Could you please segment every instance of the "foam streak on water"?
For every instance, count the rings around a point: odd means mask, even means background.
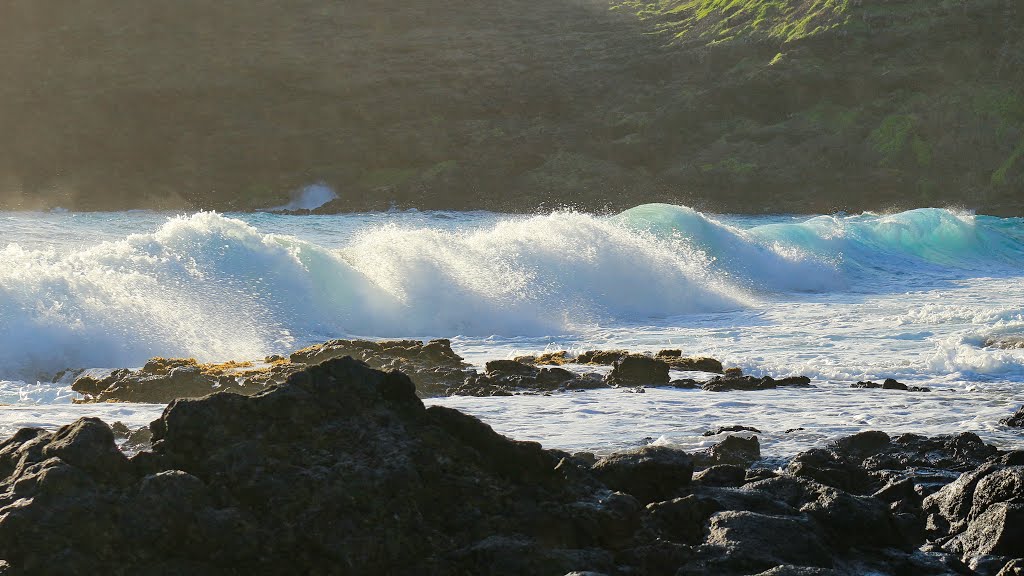
[[[994,420],[1018,401],[1024,381],[1024,350],[984,348],[987,338],[1024,334],[1024,220],[992,218],[939,208],[884,215],[797,217],[712,216],[679,206],[643,205],[611,217],[568,212],[531,216],[441,212],[313,216],[126,213],[96,214],[0,214],[0,402],[26,406],[66,405],[72,396],[68,389],[35,381],[66,368],[138,366],[151,356],[192,356],[205,361],[255,359],[333,337],[455,337],[455,347],[473,362],[548,349],[626,348],[643,351],[676,346],[688,354],[709,354],[756,374],[807,374],[823,389],[839,391],[858,379],[891,377],[951,391],[923,399],[899,421],[933,433],[950,424],[948,402],[981,415],[977,426],[998,435]],[[507,431],[535,438],[523,426],[530,422],[561,445],[595,446],[585,439],[591,433],[608,440],[643,416],[652,426],[683,414],[698,426],[729,413],[711,397],[655,394],[639,405],[609,391],[556,399],[450,400],[446,402],[491,416]],[[781,425],[814,420],[811,407],[825,398],[779,393],[760,394],[763,401],[745,412]],[[895,408],[860,391],[867,417],[888,425]],[[570,419],[565,415],[596,399],[612,408],[605,419]],[[817,416],[820,435],[858,421],[844,411]],[[539,422],[518,409],[532,402],[548,403],[551,420]],[[600,432],[587,429],[587,422],[600,422]],[[664,423],[663,434],[680,432]]]

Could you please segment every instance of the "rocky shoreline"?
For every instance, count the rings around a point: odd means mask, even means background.
[[[229,392],[173,401],[151,426],[152,444],[140,437],[131,457],[117,449],[114,432],[102,421],[86,417],[53,433],[25,428],[0,444],[0,554],[7,574],[294,574],[563,574],[576,573],[661,575],[949,574],[1006,576],[1024,571],[1024,451],[1000,452],[971,433],[931,438],[867,431],[797,455],[782,469],[763,468],[756,431],[730,426],[723,441],[703,451],[689,453],[664,446],[647,446],[598,459],[507,439],[477,419],[441,406],[425,408],[410,377],[397,371],[381,372],[347,356],[305,367],[251,397]]]
[[[192,398],[223,390],[252,396],[313,365],[330,359],[351,356],[376,369],[401,371],[411,378],[420,397],[443,396],[508,396],[613,387],[642,392],[645,387],[665,386],[710,391],[754,391],[788,387],[811,387],[811,380],[803,376],[774,377],[744,375],[739,368],[725,368],[719,360],[702,356],[686,357],[678,348],[643,354],[620,350],[591,350],[576,355],[563,351],[488,361],[480,372],[452,350],[450,339],[436,339],[425,342],[414,340],[382,341],[356,340],[333,340],[298,350],[288,357],[272,356],[258,364],[251,362],[231,362],[220,364],[201,364],[190,358],[153,358],[138,370],[120,369],[99,373],[93,370],[80,371],[71,388],[83,396],[79,402],[126,402],[167,403],[178,398]],[[857,382],[851,388],[876,388],[928,393],[928,388],[907,385],[888,378],[884,383]],[[671,377],[671,371],[680,371],[693,377]],[[604,366],[605,373],[592,370]]]

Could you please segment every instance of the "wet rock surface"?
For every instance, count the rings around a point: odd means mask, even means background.
[[[707,391],[719,392],[724,391],[754,391],[774,389],[780,387],[810,387],[810,379],[804,376],[798,376],[775,379],[769,376],[758,378],[751,376],[718,376],[702,384],[702,388]]]
[[[638,354],[631,354],[616,361],[606,380],[607,384],[615,386],[626,386],[649,385],[655,386],[668,384],[670,380],[669,373],[670,365],[664,361]]]
[[[877,389],[896,390],[915,392],[928,392],[932,391],[929,387],[910,386],[888,377],[884,382],[880,383],[869,381],[860,381],[850,385],[851,388]]]
[[[1013,415],[1007,418],[1000,421],[1001,424],[1011,427],[1020,428],[1024,428],[1024,406],[1021,406]]]
[[[478,396],[505,396],[610,387],[621,387],[641,393],[645,385],[716,391],[733,390],[762,390],[785,386],[809,386],[810,380],[804,377],[775,378],[744,376],[739,369],[724,370],[720,361],[706,357],[683,357],[681,350],[661,350],[656,355],[631,353],[624,350],[592,350],[574,356],[565,350],[487,362],[482,372],[471,367],[454,351],[448,339],[375,341],[338,339],[307,347],[292,353],[288,358],[272,356],[257,364],[250,362],[229,362],[222,364],[202,364],[191,358],[153,358],[139,370],[85,371],[74,381],[72,388],[84,397],[77,402],[121,402],[166,403],[178,398],[196,398],[223,391],[252,395],[285,381],[289,376],[326,360],[349,356],[380,370],[400,370],[412,379],[420,397],[461,395]],[[677,370],[726,374],[706,381],[687,378],[671,379],[669,370]],[[586,366],[612,366],[611,372],[605,375],[579,369]]]
[[[784,472],[749,467],[760,455],[756,437],[729,436],[703,453],[689,453],[666,446],[649,446],[596,459],[504,438],[476,419],[446,407],[424,407],[407,375],[374,370],[351,358],[335,358],[303,370],[251,397],[230,393],[174,401],[151,427],[152,445],[129,458],[115,446],[117,437],[133,431],[86,417],[53,433],[27,428],[0,443],[0,556],[9,574],[496,574],[716,575],[785,574],[1016,574],[1022,565],[1020,535],[1024,533],[1024,452],[1000,453],[971,434],[934,437],[864,432],[797,456]],[[488,374],[503,377],[534,377],[534,366],[501,363],[489,366]]]
[[[462,385],[465,381],[467,364],[452,350],[450,341],[446,339],[435,339],[424,343],[417,340],[383,341],[353,340],[334,340],[305,348],[291,354],[289,359],[293,364],[314,365],[329,359],[350,356],[374,368],[384,370],[400,370],[409,376],[423,395],[444,395],[449,388]]]

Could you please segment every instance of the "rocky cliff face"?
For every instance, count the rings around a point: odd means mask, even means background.
[[[360,210],[402,207],[525,211],[566,204],[597,210],[665,200],[720,211],[822,211],[955,204],[997,213],[1020,213],[1024,178],[1023,11],[1014,0],[978,0],[970,2],[749,0],[724,4],[710,0],[608,3],[603,0],[479,2],[351,2],[277,1],[113,5],[107,0],[39,4],[20,0],[8,4],[0,29],[0,126],[0,207],[126,208],[139,206],[253,209],[283,204],[291,191],[316,182],[328,183],[342,195],[328,210]]]

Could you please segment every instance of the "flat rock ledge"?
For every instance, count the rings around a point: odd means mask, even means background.
[[[732,436],[700,454],[661,446],[647,446],[596,460],[505,438],[475,418],[445,407],[424,407],[409,377],[397,371],[382,372],[352,358],[335,358],[304,369],[252,396],[221,392],[199,399],[174,400],[151,426],[152,448],[129,457],[116,448],[114,431],[100,420],[85,417],[53,433],[29,427],[0,443],[0,557],[3,574],[224,574],[563,575],[567,574],[644,575],[1017,575],[1024,562],[1024,452],[1002,453],[970,434],[929,438],[868,431],[798,455],[784,471],[748,467],[760,456],[756,435]]]

